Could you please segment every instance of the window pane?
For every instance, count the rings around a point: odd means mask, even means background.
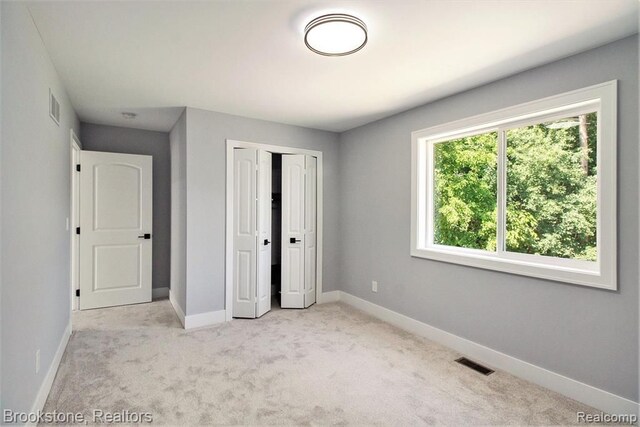
[[[442,245],[496,251],[497,184],[497,131],[434,144],[434,243]]]
[[[506,132],[507,148],[507,222],[506,246],[508,251],[522,253],[574,259],[596,260],[597,158],[597,112],[520,128]]]

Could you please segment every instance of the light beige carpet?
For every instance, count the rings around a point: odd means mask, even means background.
[[[93,409],[114,412],[127,410],[153,413],[154,424],[223,424],[228,425],[285,424],[472,425],[575,424],[577,411],[597,412],[591,408],[503,372],[498,372],[486,377],[454,362],[460,355],[444,347],[402,331],[341,303],[315,305],[306,310],[275,310],[256,320],[240,320],[197,330],[183,331],[169,302],[164,300],[147,304],[81,312],[73,316],[74,330],[46,405],[45,411],[84,412],[89,420]]]

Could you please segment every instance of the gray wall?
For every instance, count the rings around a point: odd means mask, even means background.
[[[0,245],[0,402],[2,402],[2,322],[2,273],[1,260],[2,260],[1,243]],[[1,52],[2,48],[2,31],[0,30],[0,100],[3,100],[2,89],[2,82],[3,84],[2,75],[3,75],[2,68],[2,56]],[[2,140],[2,106],[0,103],[0,177],[2,177],[2,158],[1,154]],[[2,200],[1,183],[0,186],[0,242],[2,241]],[[0,28],[2,27],[2,8],[0,5]],[[0,404],[0,410],[2,410],[2,404]]]
[[[495,82],[344,133],[340,137],[340,208],[339,285],[342,290],[439,328],[572,378],[633,400],[638,400],[638,136],[638,48],[635,36],[630,38]],[[410,257],[410,135],[412,131],[607,81],[619,78],[618,141],[618,227],[619,291],[614,292],[530,278]],[[379,281],[378,294],[371,292],[371,280]]]
[[[186,251],[187,263],[186,278],[188,286],[186,306],[188,315],[224,309],[225,298],[225,265],[226,139],[230,139],[319,150],[323,152],[324,170],[324,245],[323,286],[325,291],[337,289],[338,235],[338,137],[335,133],[246,118],[191,108],[187,108],[186,122],[187,126],[187,178],[187,228]]]
[[[70,214],[70,129],[79,130],[78,120],[24,3],[18,2],[0,2],[1,14],[2,95],[1,196],[1,257],[2,271],[1,322],[2,327],[1,346],[3,351],[1,363],[2,392],[1,409],[30,411],[70,319],[70,233],[66,228],[66,221]],[[49,87],[61,103],[61,122],[58,127],[48,116]],[[41,352],[41,365],[39,373],[35,374],[35,354],[39,348]]]
[[[186,108],[170,132],[171,166],[171,249],[171,280],[170,285],[172,297],[182,309],[183,313],[186,313],[186,206],[186,112]]]
[[[153,156],[153,262],[153,271],[152,278],[153,288],[169,287],[170,279],[171,220],[171,203],[170,150],[168,133],[111,126],[81,123],[80,139],[85,150],[132,154],[149,155]]]

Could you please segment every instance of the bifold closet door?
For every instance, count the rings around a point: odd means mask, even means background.
[[[304,183],[305,167],[305,155],[282,155],[282,226],[281,287],[281,308],[304,308],[304,219],[304,205],[305,187]]]
[[[234,276],[233,317],[255,318],[256,316],[257,248],[256,242],[257,212],[256,200],[257,196],[257,149],[243,149],[235,148],[234,153],[234,206],[233,210],[234,238]]]
[[[256,317],[260,317],[271,309],[271,257],[272,225],[271,221],[272,217],[272,154],[263,150],[258,150],[258,195],[257,199],[258,223],[258,255],[257,298]]]
[[[307,155],[305,159],[305,236],[304,240],[305,244],[305,261],[304,265],[305,277],[305,288],[304,307],[308,307],[316,302],[316,263],[317,257],[316,244],[317,230],[316,226],[317,222],[317,158]]]
[[[306,308],[315,302],[316,280],[316,180],[317,173],[316,162],[314,157],[302,155],[282,155],[282,241],[281,308]]]
[[[234,153],[234,253],[233,317],[252,318],[258,317],[269,311],[271,307],[270,289],[271,269],[271,153],[251,148],[235,148]]]

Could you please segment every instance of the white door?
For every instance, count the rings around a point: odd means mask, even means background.
[[[85,309],[146,302],[150,302],[152,295],[152,156],[80,151],[80,309]]]
[[[271,219],[272,155],[268,152],[251,148],[235,148],[234,153],[234,274],[233,317],[251,318],[260,317],[271,309]]]
[[[258,195],[257,199],[258,210],[258,265],[257,288],[257,309],[256,317],[260,317],[271,309],[271,270],[272,212],[272,154],[263,150],[258,150]]]
[[[233,317],[256,318],[256,313],[257,251],[256,237],[257,221],[257,150],[252,148],[235,148],[234,153],[234,198],[233,217],[234,231],[233,266],[234,270],[233,299]]]
[[[317,256],[316,245],[317,227],[316,229],[317,217],[317,158],[307,155],[305,157],[306,166],[305,175],[305,235],[304,239],[305,247],[305,264],[304,262],[305,286],[304,308],[308,307],[316,302],[316,262]]]
[[[305,277],[304,273],[305,261],[305,229],[305,155],[282,155],[282,239],[281,244],[282,248],[281,257],[281,308],[304,308],[304,297]]]
[[[72,310],[79,309],[77,293],[79,290],[79,256],[80,235],[76,233],[80,223],[80,181],[80,171],[76,170],[80,163],[80,157],[81,151],[78,145],[74,140],[71,145],[71,218],[70,222],[71,226],[71,271],[70,276],[71,280]]]

